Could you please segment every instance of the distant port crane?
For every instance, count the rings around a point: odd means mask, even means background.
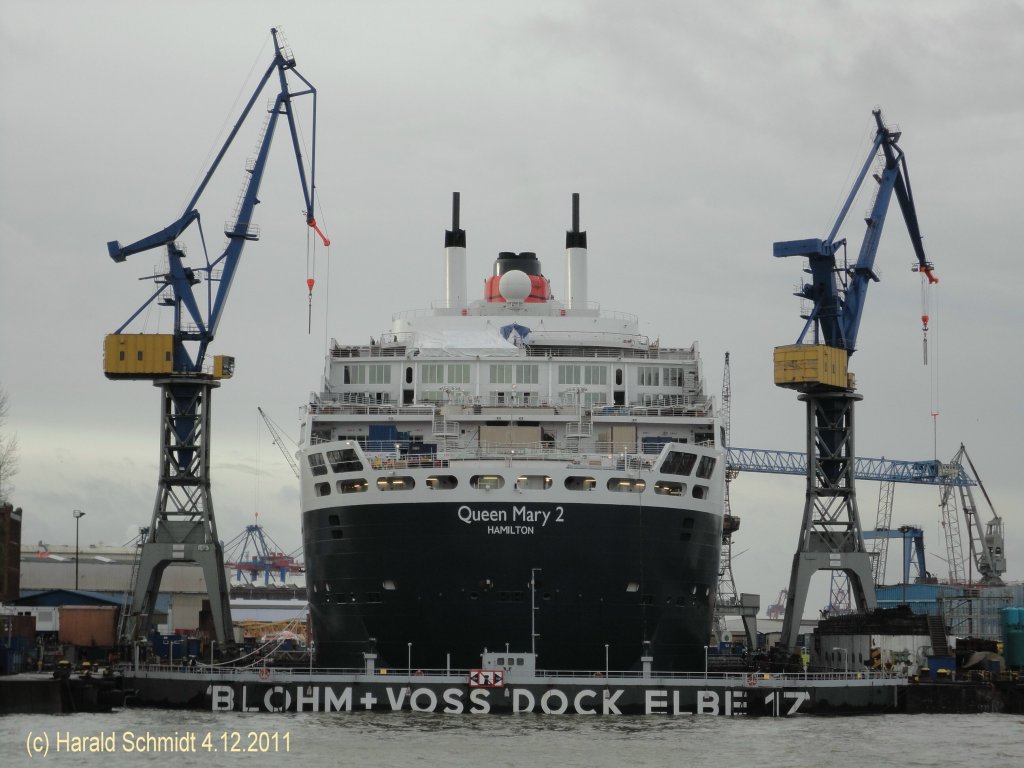
[[[266,587],[277,578],[282,585],[286,582],[288,575],[294,573],[303,573],[306,569],[294,556],[284,553],[267,533],[262,525],[257,523],[246,526],[239,535],[224,545],[227,559],[227,567],[235,572],[235,579],[241,582],[252,583],[261,576]]]

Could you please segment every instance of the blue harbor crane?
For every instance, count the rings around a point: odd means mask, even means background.
[[[774,242],[774,257],[806,257],[809,279],[795,295],[811,303],[811,310],[802,316],[805,322],[795,344],[774,349],[775,385],[796,390],[806,405],[806,468],[807,488],[801,532],[792,567],[781,646],[791,652],[795,649],[811,576],[818,570],[843,571],[847,576],[859,611],[875,609],[870,552],[866,550],[855,494],[854,404],[863,397],[855,392],[855,380],[848,370],[848,360],[855,350],[869,284],[880,280],[874,266],[884,222],[893,193],[898,200],[917,261],[913,268],[931,283],[938,282],[925,255],[904,154],[898,144],[901,133],[885,125],[880,110],[874,110],[875,136],[863,166],[837,218],[826,238]],[[876,158],[882,163],[874,178],[878,186],[872,207],[865,218],[866,230],[856,261],[851,265],[846,256],[847,239],[837,237],[848,213]],[[927,334],[927,314],[921,318]]]
[[[260,238],[253,218],[273,136],[281,117],[287,122],[304,199],[306,224],[317,233],[325,246],[330,245],[314,218],[316,130],[316,88],[297,71],[295,60],[278,29],[271,29],[275,55],[181,215],[165,228],[125,246],[114,240],[106,245],[114,262],[124,262],[129,256],[153,249],[164,249],[167,267],[153,276],[156,288],[143,305],[104,341],[104,372],[109,379],[150,380],[162,391],[161,432],[161,462],[157,497],[148,534],[139,551],[130,617],[125,626],[123,641],[147,637],[163,571],[171,563],[194,562],[203,567],[218,644],[232,642],[230,611],[222,545],[217,534],[210,488],[210,402],[213,389],[234,372],[234,358],[218,355],[207,365],[207,350],[215,337],[245,245]],[[218,257],[209,258],[198,202],[260,96],[276,73],[279,91],[268,106],[254,158],[247,160],[243,185],[233,214],[225,224],[226,247]],[[125,333],[128,326],[153,304],[173,309],[173,332],[166,334]],[[309,157],[303,158],[294,99],[311,96],[312,134]],[[176,240],[195,223],[203,250],[202,263],[187,263],[185,249]]]
[[[923,534],[919,528],[903,526],[890,530],[894,483],[917,485],[938,486],[943,500],[955,489],[966,495],[977,482],[956,459],[949,463],[932,460],[911,461],[883,458],[855,457],[854,462],[854,479],[859,480],[877,481],[881,484],[878,515],[874,529],[864,529],[863,538],[875,544],[872,553],[872,581],[875,586],[883,585],[889,538],[904,538],[904,580],[915,555],[919,577],[924,576]],[[741,472],[807,476],[807,455],[802,452],[729,446],[726,451],[727,477],[735,477]],[[849,607],[849,583],[842,571],[832,571],[829,610],[847,611]],[[771,607],[776,618],[783,616],[785,604],[778,601]],[[911,550],[904,529],[911,532],[910,540],[915,549]],[[723,546],[723,560],[730,550]],[[990,534],[996,524],[992,522],[989,526]],[[1001,537],[996,544],[1001,547]]]
[[[978,485],[958,462],[945,463],[937,460],[925,460],[913,461],[882,458],[854,457],[854,477],[859,480],[957,487]],[[807,454],[802,452],[767,449],[745,448],[729,446],[727,450],[727,466],[730,471],[805,476],[807,472]]]

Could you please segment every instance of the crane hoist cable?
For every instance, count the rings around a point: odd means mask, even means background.
[[[315,242],[311,242],[311,232],[307,232],[306,261],[306,269],[307,273],[306,282],[308,293],[307,328],[307,335],[311,334],[312,291],[315,285],[315,272],[316,246]]]
[[[316,282],[317,241],[312,237],[312,233],[307,231],[306,260],[306,283],[308,294],[307,334],[311,334],[312,293]],[[322,204],[318,198],[316,205],[320,221],[325,221]],[[323,244],[327,251],[328,267],[329,265],[331,240],[324,238]]]
[[[938,460],[937,439],[938,418],[940,414],[940,398],[941,348],[939,342],[941,338],[941,334],[936,335],[936,330],[932,331],[932,349],[930,369],[930,412],[933,422],[933,446],[934,458]],[[926,299],[922,300],[930,303],[930,316],[937,319],[940,317],[939,310],[938,293],[936,293],[933,302]],[[930,293],[927,289],[929,287],[922,282],[922,292],[926,295]],[[941,323],[939,323],[938,329],[941,330]]]

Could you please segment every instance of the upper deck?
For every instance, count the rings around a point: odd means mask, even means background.
[[[578,201],[574,198],[573,230],[566,234],[567,302],[556,301],[535,253],[501,252],[485,285],[483,300],[467,301],[465,289],[465,231],[458,229],[458,199],[456,195],[452,229],[446,233],[445,298],[428,309],[395,313],[389,328],[364,344],[341,344],[332,339],[320,392],[310,394],[302,436],[306,443],[351,439],[373,450],[406,444],[408,453],[499,448],[520,453],[554,450],[576,453],[657,453],[666,442],[716,443],[714,401],[705,391],[698,345],[666,347],[640,333],[636,314],[604,311],[586,296],[586,234],[578,229]]]

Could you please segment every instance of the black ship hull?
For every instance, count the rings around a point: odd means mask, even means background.
[[[524,505],[496,500],[488,511],[475,502],[346,505],[305,511],[303,525],[310,607],[316,646],[316,664],[321,667],[363,667],[365,652],[377,652],[377,667],[410,669],[479,668],[483,650],[537,651],[537,668],[552,670],[625,670],[639,668],[642,656],[651,656],[655,671],[703,670],[717,583],[723,518],[714,514],[659,506],[544,503]]]

